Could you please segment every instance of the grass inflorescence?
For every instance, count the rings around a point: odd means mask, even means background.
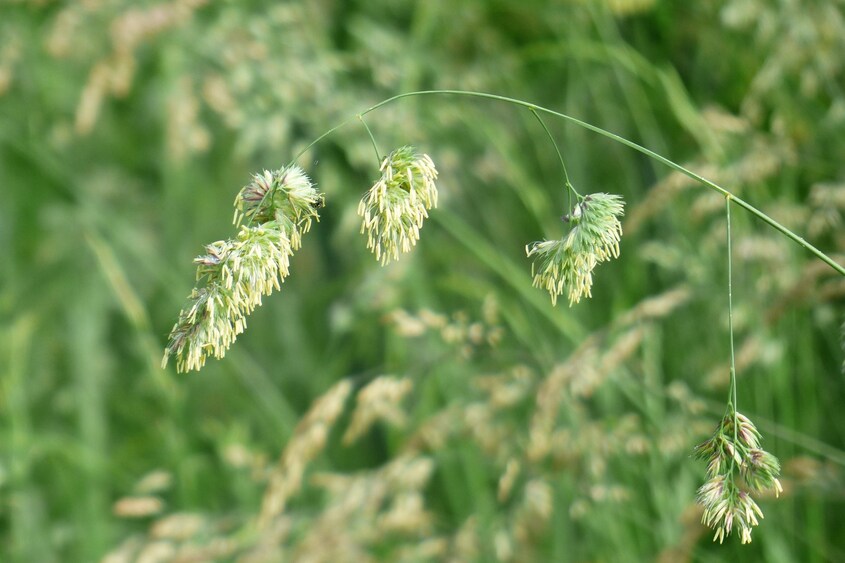
[[[6,252],[0,266],[0,558],[4,561],[611,561],[836,561],[844,559],[841,354],[844,234],[843,184],[845,24],[837,1],[677,3],[620,0],[556,3],[477,3],[345,3],[342,10],[320,10],[310,3],[217,3],[204,0],[115,1],[105,2],[5,2],[0,9],[0,234]],[[592,269],[591,298],[569,308],[552,308],[547,290],[531,287],[542,257],[525,255],[526,241],[563,240],[577,223],[556,221],[581,201],[578,190],[625,196],[620,258]],[[420,239],[383,270],[372,263],[355,205],[379,179],[389,150],[409,143],[436,161],[439,209],[427,208]],[[322,217],[307,236],[287,222],[286,198],[266,196],[282,162],[298,163],[328,196],[309,203]],[[203,269],[196,291],[217,294],[184,304],[185,327],[206,330],[161,370],[159,361],[194,267]],[[726,352],[724,197],[734,210],[734,362]],[[736,458],[743,424],[723,419],[738,411],[760,431],[759,445]],[[237,228],[225,229],[226,209],[242,177],[250,184]],[[258,295],[267,309],[260,315],[221,310],[219,301],[246,301]],[[690,460],[690,448],[722,432],[703,461]],[[175,375],[191,355],[203,377]],[[249,340],[224,348],[242,325],[248,323]],[[351,118],[310,145],[308,140],[343,116]],[[295,233],[303,244],[281,272]],[[457,84],[472,91],[408,92]],[[372,111],[361,106],[401,91]],[[232,269],[232,253],[247,259]]]
[[[208,357],[222,358],[240,333],[246,328],[246,318],[262,301],[262,297],[280,289],[280,285],[289,274],[290,258],[301,245],[302,234],[309,230],[313,220],[319,220],[318,208],[323,205],[323,197],[299,167],[292,165],[274,172],[266,171],[255,175],[252,182],[240,191],[235,201],[235,224],[241,227],[235,239],[214,242],[206,246],[206,254],[196,257],[197,270],[196,279],[203,284],[194,288],[189,297],[189,305],[181,311],[171,333],[161,364],[166,366],[171,355],[177,357],[177,371],[200,370]]]
[[[536,256],[532,269],[535,286],[549,291],[554,306],[558,296],[566,292],[571,305],[580,302],[582,297],[591,297],[593,271],[598,264],[619,256],[622,229],[619,218],[623,213],[624,203],[619,195],[597,193],[585,196],[576,206],[572,213],[565,216],[565,221],[573,224],[572,229],[560,240],[536,242],[526,246],[527,257]]]

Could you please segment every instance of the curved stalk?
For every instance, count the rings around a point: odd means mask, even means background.
[[[562,154],[551,132],[548,128],[545,123],[534,108],[531,108],[531,113],[539,122],[549,138],[558,156],[562,169],[568,194],[571,201],[571,194],[574,192],[579,201],[583,198],[573,186],[570,180]],[[571,202],[569,206],[571,212]]]
[[[662,156],[634,142],[601,128],[560,112],[521,100],[499,95],[481,92],[457,90],[423,90],[403,93],[387,98],[354,116],[359,118],[383,106],[406,97],[437,95],[450,95],[483,98],[499,101],[527,108],[532,111],[545,113],[560,118],[620,143],[662,163],[728,198],[732,202],[759,218],[767,224],[807,250],[834,269],[839,274],[845,276],[845,268],[800,236],[765,213],[721,186]],[[297,157],[298,158],[319,141],[346,125],[354,118],[350,118],[321,135],[305,148]]]
[[[358,119],[359,119],[366,130],[371,140],[373,148],[376,154],[377,160],[377,165],[381,166],[382,157],[379,150],[375,139],[370,129],[364,120],[362,115],[358,115]]]

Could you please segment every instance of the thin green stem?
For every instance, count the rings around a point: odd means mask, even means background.
[[[360,118],[367,112],[363,112],[342,122],[328,130],[319,136],[310,143],[295,156],[291,163],[295,163],[298,159],[319,142],[333,133],[349,124],[353,119]]]
[[[374,137],[370,129],[364,120],[362,114],[358,114],[358,118],[361,122],[366,130],[370,138],[377,157],[377,163],[380,167],[382,158]]]
[[[732,411],[733,421],[733,443],[738,444],[737,390],[736,377],[734,336],[733,323],[732,298],[732,249],[731,226],[731,207],[730,203],[731,197],[729,194],[725,199],[726,205],[727,261],[728,293],[728,312],[730,347],[730,388],[729,405]],[[734,462],[732,457],[732,467]]]
[[[757,208],[717,184],[658,154],[642,146],[599,127],[590,124],[568,115],[521,100],[498,95],[480,92],[456,90],[426,90],[403,93],[388,98],[370,107],[358,115],[363,116],[383,106],[403,98],[415,96],[444,95],[464,96],[490,99],[528,108],[560,118],[627,146],[687,176],[726,197],[732,202],[759,218],[767,224],[807,250],[827,264],[841,275],[845,276],[845,268],[804,239]],[[298,154],[297,159],[319,141],[350,122],[350,118],[321,135]]]
[[[552,134],[547,126],[534,107],[529,107],[530,111],[539,122],[548,136],[559,158],[562,168],[565,180],[565,186],[570,196],[573,192],[577,197],[579,201],[583,198],[571,183],[562,154]]]

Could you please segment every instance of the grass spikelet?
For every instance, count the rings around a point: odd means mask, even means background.
[[[771,490],[777,496],[783,490],[779,480],[780,464],[776,457],[762,449],[760,443],[761,435],[751,420],[736,411],[729,411],[722,420],[715,433],[707,440],[696,446],[694,453],[696,458],[707,462],[708,481],[698,489],[697,500],[704,510],[701,522],[716,531],[713,539],[722,543],[734,528],[738,528],[742,544],[751,543],[752,531],[763,517],[762,511],[750,495],[749,491],[760,492]]]
[[[563,239],[552,241],[546,240],[526,245],[527,257],[537,256],[532,264],[533,285],[548,291],[555,306],[558,296],[566,292],[571,306],[585,297],[591,297],[592,277],[593,270],[598,264],[619,256],[619,244],[622,234],[622,228],[618,217],[623,214],[624,203],[620,196],[602,193],[587,195],[576,206],[570,220],[576,224]]]
[[[384,266],[392,260],[398,260],[400,253],[408,253],[419,239],[421,229],[430,209],[437,206],[437,191],[435,183],[438,174],[433,162],[428,155],[417,153],[413,147],[405,146],[394,151],[384,158],[381,165],[382,175],[359,203],[358,214],[363,220],[360,233],[367,233],[367,247]]]

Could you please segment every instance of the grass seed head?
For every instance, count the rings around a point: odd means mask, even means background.
[[[253,177],[253,181],[241,190],[235,200],[235,224],[241,227],[235,239],[217,241],[206,246],[206,253],[196,258],[198,286],[190,293],[188,306],[182,310],[171,332],[162,361],[162,367],[166,366],[171,355],[177,357],[177,372],[202,369],[208,356],[222,358],[240,333],[246,328],[246,318],[262,301],[262,297],[280,289],[280,285],[289,274],[290,258],[301,245],[301,236],[310,229],[312,220],[319,220],[318,209],[322,207],[323,197],[299,167],[292,165],[273,172],[266,171]]]
[[[427,155],[417,153],[413,147],[405,146],[390,153],[383,161],[381,167],[381,176],[362,199],[358,207],[358,213],[363,219],[361,233],[367,233],[367,248],[371,250],[382,265],[398,259],[400,254],[409,252],[419,239],[419,232],[428,216],[428,211],[437,205],[437,191],[435,183],[438,174],[433,162]]]
[[[567,215],[568,221],[574,225],[566,236],[559,240],[538,241],[526,246],[527,257],[537,256],[532,264],[533,286],[548,290],[554,306],[558,297],[566,291],[570,305],[580,302],[581,297],[591,297],[592,272],[598,264],[619,256],[622,227],[618,218],[624,212],[624,203],[620,196],[603,193],[587,195],[577,205],[571,215]]]

